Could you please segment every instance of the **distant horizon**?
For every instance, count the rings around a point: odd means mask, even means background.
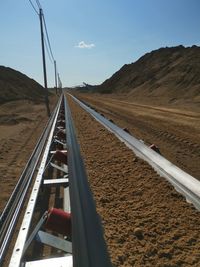
[[[152,51],[156,51],[163,48],[172,48],[181,47],[181,46],[185,48],[199,47],[200,49],[200,46],[199,45],[195,45],[185,46],[181,44],[180,45],[172,46],[159,47],[159,48],[152,50],[148,52],[147,52],[139,57],[139,58],[134,61],[129,63],[125,63],[117,70],[116,71],[116,72],[121,69],[124,65],[131,64],[136,62],[142,57],[149,53],[154,52]],[[25,75],[31,79],[35,80],[38,83],[42,86],[44,85],[33,78],[22,72],[19,70],[11,68],[13,67],[8,66],[0,65],[0,67],[4,67],[13,69],[14,70],[18,71]],[[83,83],[81,84],[76,84],[69,86],[63,85],[63,88],[74,88],[79,86],[83,86],[84,87]],[[93,86],[94,86],[102,84],[105,80],[109,79],[115,72],[113,73],[107,78],[101,82],[100,83],[92,84],[86,83]],[[49,89],[54,88],[54,85],[52,88],[52,86],[50,87],[48,86]],[[83,82],[85,82],[84,80]]]
[[[45,17],[52,49],[54,55],[56,60],[59,74],[64,87],[71,87],[85,83],[98,85],[110,77],[125,64],[129,64],[136,61],[145,54],[163,47],[173,47],[181,45],[185,47],[200,46],[200,37],[199,33],[200,25],[200,15],[199,17],[200,4],[200,0],[167,0],[169,1],[157,0],[152,1],[146,0],[128,0],[125,2],[111,0],[98,2],[90,0],[80,1],[82,0],[68,0],[70,1],[60,0],[58,4],[53,1],[48,1],[40,0]],[[36,13],[29,1],[20,0],[18,1],[2,1],[0,4],[0,21],[1,25],[0,30],[1,39],[0,50],[0,65],[7,66],[23,73],[43,85],[43,76],[39,20],[37,15],[37,5],[35,0],[32,1],[36,9]],[[46,52],[47,69],[48,87],[54,87],[54,68]]]

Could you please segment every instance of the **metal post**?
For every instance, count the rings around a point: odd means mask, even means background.
[[[55,76],[55,81],[56,95],[57,93],[57,73],[56,60],[54,60],[54,64]]]
[[[45,101],[47,110],[47,114],[50,118],[50,112],[48,96],[47,78],[46,70],[45,53],[44,41],[43,24],[43,13],[41,7],[39,11],[39,15],[40,19],[41,37],[42,52],[43,66],[44,79],[45,95]]]

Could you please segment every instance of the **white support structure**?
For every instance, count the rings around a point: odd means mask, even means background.
[[[70,213],[71,211],[70,200],[70,196],[69,187],[65,187],[67,188],[64,188],[64,196],[63,203],[64,211]]]
[[[62,167],[57,165],[53,163],[50,163],[50,164],[53,168],[57,168],[56,169],[65,173],[68,174],[68,166],[64,164],[63,165]]]
[[[63,185],[64,186],[69,182],[68,178],[59,178],[55,179],[45,179],[43,182],[44,185],[49,186],[59,186]]]
[[[27,262],[25,265],[25,267],[73,267],[73,265],[72,256],[67,256],[63,257],[55,258],[40,260],[32,262]]]
[[[72,242],[68,241],[53,235],[42,231],[39,231],[36,236],[36,240],[42,243],[58,249],[70,254],[72,254]]]

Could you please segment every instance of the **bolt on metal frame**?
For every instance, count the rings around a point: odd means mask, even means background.
[[[19,232],[17,240],[11,258],[10,262],[9,267],[16,267],[21,266],[21,262],[23,255],[27,237],[30,228],[31,222],[33,216],[34,210],[36,204],[38,193],[40,188],[43,175],[47,161],[47,159],[49,152],[57,119],[59,110],[59,108],[58,108],[54,119],[48,139],[44,153],[42,159],[33,187],[25,213]]]

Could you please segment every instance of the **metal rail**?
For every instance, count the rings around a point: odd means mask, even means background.
[[[83,161],[80,153],[80,149],[77,141],[70,111],[66,98],[65,99],[65,110],[67,137],[68,159],[69,181],[70,197],[72,217],[72,229],[73,251],[73,267],[108,267],[112,266],[110,260],[107,250],[105,242],[103,236],[103,230],[101,225],[100,218],[97,213],[94,201],[89,187],[86,173]]]
[[[40,187],[47,160],[48,154],[49,156],[49,151],[53,136],[55,126],[61,101],[61,98],[56,109],[51,123],[49,126],[50,133],[48,130],[48,135],[47,134],[46,138],[48,137],[47,144],[46,144],[42,160],[37,174],[29,200],[25,213],[19,232],[19,233],[13,252],[9,266],[12,267],[19,267],[21,263],[21,260],[23,256],[25,245],[30,228],[31,222],[33,215]]]
[[[16,186],[3,211],[0,218],[0,265],[1,265],[5,257],[9,243],[11,239],[16,225],[21,212],[22,207],[29,188],[32,181],[35,170],[38,163],[46,141],[48,135],[53,123],[58,105],[53,113],[46,126],[38,142],[21,175]]]
[[[179,168],[159,154],[154,151],[148,147],[140,141],[131,135],[127,133],[121,128],[116,125],[92,109],[86,104],[71,95],[72,98],[86,111],[90,114],[105,127],[111,132],[113,133],[122,141],[132,150],[133,150],[136,155],[141,158],[148,162],[159,174],[167,179],[175,188],[179,192],[185,197],[187,201],[191,203],[200,211],[200,181],[199,181]]]

